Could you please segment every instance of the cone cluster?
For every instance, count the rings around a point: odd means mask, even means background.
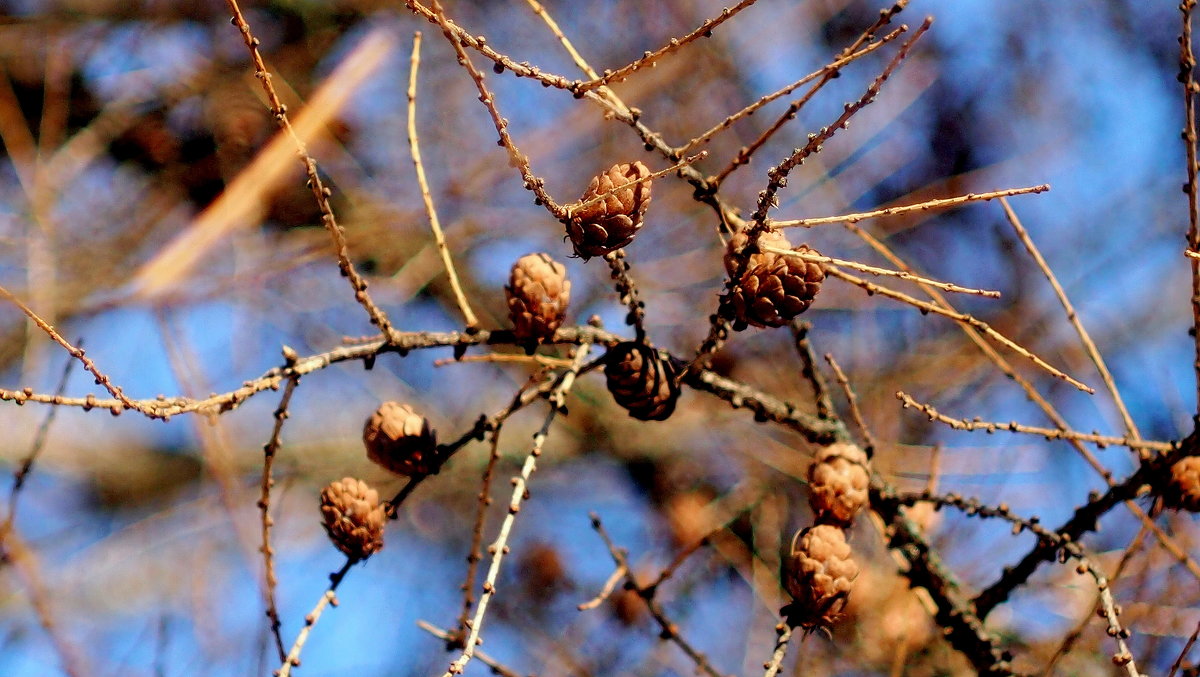
[[[1200,456],[1188,456],[1177,461],[1171,466],[1167,489],[1162,495],[1167,506],[1192,512],[1200,512]]]
[[[364,424],[363,439],[369,460],[396,474],[408,477],[426,475],[437,471],[444,459],[437,448],[436,435],[426,418],[418,413],[409,405],[390,401],[382,404]]]
[[[646,180],[619,190],[614,189],[636,180],[650,176],[651,172],[640,160],[632,163],[616,164],[604,172],[594,177],[567,221],[567,233],[573,244],[577,255],[586,260],[591,257],[605,255],[629,244],[643,224],[643,217],[651,199],[651,180]],[[589,204],[591,200],[600,196],[604,197]]]
[[[383,547],[383,533],[387,519],[386,512],[377,492],[362,481],[351,477],[347,477],[339,481],[332,482],[321,492],[320,501],[324,527],[334,545],[353,560],[365,559]]]
[[[865,451],[851,442],[839,441],[818,449],[808,471],[810,505],[817,524],[797,532],[793,537],[791,549],[783,564],[783,584],[794,602],[785,609],[789,624],[809,630],[829,627],[841,617],[854,581],[859,572],[846,533],[857,514],[869,502],[870,460]]]
[[[510,319],[513,325],[515,334],[519,340],[539,343],[550,338],[564,321],[570,296],[571,283],[566,278],[566,268],[544,253],[533,253],[522,257],[513,265],[505,292]]]
[[[819,263],[760,249],[766,246],[809,254],[820,255],[817,251],[803,244],[794,248],[783,234],[777,231],[769,231],[759,236],[753,245],[745,232],[737,233],[728,243],[724,263],[733,284],[727,296],[726,311],[736,331],[744,329],[749,325],[759,327],[781,327],[810,306],[818,293],[825,276],[824,267]]]
[[[673,412],[681,390],[676,382],[676,368],[653,348],[637,342],[623,342],[611,348],[606,355],[605,373],[608,388],[616,402],[628,411],[629,415],[640,420],[666,420]]]

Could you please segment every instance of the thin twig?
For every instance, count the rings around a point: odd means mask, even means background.
[[[44,448],[50,428],[60,408],[50,407],[34,435],[29,451],[13,474],[13,484],[9,493],[7,514],[0,528],[0,547],[2,547],[7,535],[15,523],[18,506],[18,497],[33,469],[38,457]],[[65,389],[75,360],[67,359],[55,390],[56,396],[61,396]],[[82,348],[83,342],[80,338],[75,344]]]
[[[312,628],[316,625],[327,606],[337,606],[336,590],[350,569],[357,561],[351,558],[337,571],[330,575],[330,585],[322,595],[313,609],[304,617],[304,624],[281,666],[275,673],[277,677],[288,677],[293,667],[298,667],[300,663],[300,655],[310,635]]]
[[[847,401],[853,421],[863,437],[865,446],[864,450],[868,457],[873,456],[876,446],[875,440],[866,423],[858,403],[858,398],[851,385],[848,378],[831,353],[825,353],[824,358],[834,372],[835,378],[842,389]]]
[[[603,585],[597,595],[589,601],[577,605],[577,609],[581,611],[593,609],[597,607],[611,596],[617,585],[627,574],[627,568],[623,565],[618,565]]]
[[[433,365],[437,367],[456,365],[466,363],[515,363],[536,364],[542,367],[557,368],[568,366],[571,361],[540,354],[531,355],[504,353],[487,353],[476,355],[467,355],[457,358],[441,358],[434,360]]]
[[[120,413],[121,408],[127,408],[145,412],[132,400],[125,395],[122,388],[114,384],[108,376],[101,372],[92,360],[86,357],[85,352],[81,347],[74,346],[64,338],[48,323],[29,307],[5,288],[0,285],[0,296],[14,304],[46,334],[83,365],[85,369],[95,377],[96,383],[104,387],[117,401],[110,407],[114,413]]]
[[[857,101],[845,104],[842,113],[833,123],[810,135],[804,147],[798,149],[780,164],[767,171],[768,180],[767,188],[760,194],[757,208],[751,219],[757,230],[765,229],[768,211],[776,204],[778,191],[786,184],[789,173],[804,162],[808,157],[818,152],[824,143],[830,139],[839,129],[844,129],[855,114],[874,101],[884,84],[895,70],[904,60],[915,43],[922,37],[932,24],[933,18],[928,16],[921,25],[899,48],[896,54],[879,75],[869,84],[864,93]],[[734,163],[715,180],[718,185],[740,164]],[[740,152],[738,158],[743,158]]]
[[[1188,227],[1186,238],[1189,250],[1200,251],[1200,218],[1198,214],[1197,147],[1196,94],[1200,87],[1195,78],[1196,61],[1192,43],[1192,13],[1196,5],[1196,0],[1182,0],[1178,6],[1182,15],[1182,27],[1180,39],[1180,69],[1178,78],[1183,86],[1185,122],[1182,138],[1185,144],[1186,176],[1185,192],[1187,196],[1188,214]],[[1191,301],[1195,350],[1193,366],[1196,379],[1197,401],[1200,404],[1200,260],[1190,257],[1191,285]]]
[[[785,256],[789,256],[808,261],[837,265],[873,275],[891,277],[908,281],[918,282],[950,292],[981,296],[989,298],[1000,298],[1001,294],[999,291],[963,287],[958,285],[934,280],[906,272],[875,267],[857,262],[815,254],[759,244],[759,249]]]
[[[274,565],[274,550],[271,544],[271,528],[274,522],[269,513],[271,489],[274,483],[272,473],[275,457],[282,443],[281,434],[284,421],[289,417],[288,408],[293,394],[298,383],[299,377],[293,377],[288,379],[278,406],[273,415],[275,421],[271,437],[263,448],[264,458],[258,506],[261,513],[261,542],[260,551],[264,558],[265,580],[264,589],[266,612],[280,661],[286,660],[287,654],[282,640],[281,621],[278,611],[275,592],[277,584],[277,577]],[[290,354],[287,349],[285,355]]]
[[[1059,659],[1067,655],[1076,641],[1081,637],[1085,629],[1092,621],[1096,611],[1102,603],[1100,590],[1098,591],[1094,602],[1087,610],[1075,628],[1065,637],[1041,672],[1042,677],[1050,677]],[[1114,583],[1121,577],[1127,564],[1132,560],[1132,556],[1139,550],[1144,542],[1149,530],[1143,524],[1125,550],[1113,574],[1110,578],[1110,583]]]
[[[659,59],[702,37],[709,37],[712,30],[758,0],[742,0],[732,8],[725,8],[718,17],[706,20],[696,29],[682,38],[673,38],[663,47],[653,52],[647,52],[640,58],[614,71],[606,70],[601,78],[588,81],[573,87],[573,91],[581,93],[624,80],[638,70],[647,67],[653,67]]]
[[[1183,664],[1191,648],[1195,645],[1200,634],[1200,623],[1198,623],[1196,628],[1188,639],[1176,660],[1173,662],[1167,677],[1174,677],[1177,672]]]
[[[915,204],[883,208],[865,212],[826,217],[788,220],[769,220],[768,224],[773,228],[794,227],[809,227],[826,224],[857,223],[864,220],[882,217],[896,216],[915,212],[928,211],[951,208],[974,202],[984,201],[1016,195],[1041,193],[1050,190],[1050,184],[1041,184],[1034,186],[979,193],[973,193],[947,198],[930,200]]]
[[[0,547],[0,561],[11,562],[22,580],[38,622],[47,636],[62,665],[62,671],[70,677],[83,677],[96,674],[87,663],[82,652],[63,635],[51,604],[50,592],[42,575],[41,568],[34,551],[24,540],[17,529],[13,527]]]
[[[696,649],[680,635],[677,625],[669,619],[662,607],[654,598],[655,589],[640,586],[630,568],[625,552],[617,547],[605,529],[598,515],[594,512],[590,513],[592,525],[605,544],[616,565],[625,570],[626,585],[635,592],[646,604],[648,610],[660,627],[660,638],[674,642],[694,663],[698,670],[702,671],[710,677],[726,677],[713,666],[705,655]]]
[[[771,659],[764,664],[765,673],[763,677],[774,677],[778,674],[780,670],[794,632],[794,628],[789,624],[784,621],[776,625],[776,630],[777,638]]]
[[[520,474],[513,478],[513,490],[508,507],[508,511],[502,523],[496,539],[489,548],[492,555],[491,563],[482,588],[482,593],[468,632],[461,655],[451,663],[443,677],[450,677],[461,673],[474,654],[488,605],[495,592],[501,563],[508,550],[507,542],[517,515],[526,496],[529,479],[536,470],[536,464],[552,424],[560,411],[565,408],[565,399],[575,380],[591,347],[591,343],[584,343],[577,348],[571,366],[561,374],[554,388],[548,395],[550,409],[541,428],[534,436],[532,448],[525,458]]]
[[[410,77],[407,92],[407,132],[411,154],[422,198],[433,235],[457,303],[465,319],[467,330],[477,329],[479,323],[462,289],[444,236],[426,177],[422,161],[416,124],[416,106],[417,86],[420,58],[421,32],[417,31],[414,35],[411,57]]]
[[[1074,537],[1042,527],[1037,519],[1025,519],[1011,512],[1005,503],[993,508],[975,499],[963,497],[953,493],[941,496],[924,492],[920,494],[899,495],[893,498],[901,504],[910,505],[920,502],[930,502],[939,507],[952,507],[960,510],[969,517],[996,518],[1004,520],[1014,525],[1014,535],[1023,531],[1029,531],[1039,539],[1037,548],[1051,550],[1062,563],[1073,558],[1077,563],[1076,572],[1081,575],[1086,574],[1092,577],[1096,585],[1100,600],[1100,615],[1106,620],[1107,632],[1116,642],[1118,650],[1112,657],[1114,664],[1124,667],[1130,677],[1140,677],[1126,640],[1131,635],[1119,622],[1119,611],[1112,595],[1109,580],[1093,563],[1093,558],[1089,557]]]
[[[754,114],[757,110],[819,77],[836,73],[846,65],[882,47],[906,31],[907,27],[900,27],[864,48],[849,54],[841,56],[823,67],[772,93],[764,96],[737,112],[728,116],[719,123],[676,150],[681,155],[710,140],[723,130],[727,129],[739,120]]]
[[[1123,400],[1112,376],[1104,360],[1091,337],[1080,321],[1074,307],[1046,261],[1006,199],[1002,197],[999,200],[1010,224],[1038,267],[1049,282],[1065,312],[1067,318],[1078,335],[1089,357],[1097,369],[1119,412],[1126,432],[1126,436],[1135,441],[1142,438]]]
[[[525,189],[533,192],[536,198],[535,203],[544,206],[558,221],[566,218],[567,210],[554,201],[544,188],[544,180],[535,176],[532,172],[529,160],[516,145],[508,131],[508,122],[500,113],[495,103],[494,97],[487,87],[484,76],[474,65],[442,9],[440,2],[433,0],[432,5],[434,19],[442,28],[444,35],[453,47],[457,55],[459,64],[468,72],[479,93],[479,99],[488,111],[499,137],[499,142],[507,151],[511,165],[517,168],[522,177]]]
[[[1040,436],[1048,440],[1073,440],[1095,444],[1101,448],[1108,446],[1119,446],[1137,450],[1148,450],[1160,452],[1170,451],[1178,447],[1174,443],[1143,440],[1127,436],[1123,437],[1101,435],[1097,433],[1083,433],[1067,429],[1038,427],[1020,424],[1014,421],[1006,423],[953,418],[940,413],[933,406],[918,401],[906,393],[898,391],[895,396],[901,401],[904,408],[914,408],[926,415],[931,421],[936,420],[956,430],[971,431],[982,430],[990,434],[999,431],[1006,431]]]
[[[810,322],[802,320],[794,320],[792,324],[793,335],[796,347],[802,363],[802,376],[812,385],[818,418],[829,418],[833,416],[834,410],[828,389],[824,379],[817,367],[817,357],[809,336],[810,331],[812,326]]]
[[[504,665],[482,650],[476,650],[475,655],[481,662],[489,667],[493,674],[503,677],[524,677],[522,674]],[[423,620],[418,620],[416,626],[451,645],[461,638]]]
[[[252,34],[251,29],[244,17],[236,0],[225,0],[232,14],[232,22],[238,29],[248,49],[255,68],[255,74],[261,83],[272,113],[279,127],[292,139],[307,175],[307,184],[322,214],[322,222],[333,240],[340,272],[351,284],[356,300],[367,312],[371,322],[391,341],[397,333],[384,311],[375,304],[367,290],[367,283],[350,260],[344,230],[337,221],[329,201],[332,192],[323,182],[318,172],[316,161],[309,153],[303,140],[296,132],[287,115],[287,109],[280,99],[272,83],[272,77],[264,62],[259,49],[259,40]]]
[[[1070,428],[1061,413],[984,338],[983,334],[968,324],[958,323],[959,327],[967,336],[1004,375],[1018,384],[1027,397],[1048,417],[1055,426],[1064,431]],[[1136,502],[1129,500],[1124,503],[1128,510],[1150,530],[1163,547],[1188,569],[1191,574],[1200,581],[1200,564],[1195,560],[1155,523]],[[856,224],[844,223],[844,227],[857,236],[891,262],[896,268],[912,272],[912,268],[884,243]],[[1080,440],[1067,441],[1110,488],[1115,486],[1113,475]],[[935,289],[923,286],[923,291],[941,307],[954,312],[954,306]]]
[[[633,326],[635,331],[635,340],[639,343],[644,343],[646,338],[645,323],[645,303],[640,300],[637,285],[629,274],[630,264],[625,261],[624,249],[619,249],[608,254],[603,257],[610,268],[610,274],[621,302],[627,307],[626,324]]]
[[[800,109],[820,91],[825,85],[840,74],[840,69],[830,69],[800,98],[792,102],[782,115],[749,145],[741,148],[728,167],[709,181],[715,189],[734,171],[740,166],[749,163],[751,156],[759,149],[777,132],[795,118]],[[894,16],[906,7],[908,0],[899,0],[891,7],[882,11],[878,19],[860,35],[853,43],[843,50],[839,57],[845,57],[857,50],[865,43],[873,39],[876,32],[889,23]],[[907,31],[907,26],[901,26],[901,32]]]
[[[1093,389],[1058,369],[1019,344],[1001,334],[988,324],[969,314],[948,310],[940,305],[920,300],[903,293],[871,283],[847,273],[832,265],[827,265],[826,273],[861,288],[869,294],[878,294],[910,305],[926,313],[934,313],[948,318],[960,323],[969,325],[1029,360],[1048,373],[1086,393],[1093,394]]]

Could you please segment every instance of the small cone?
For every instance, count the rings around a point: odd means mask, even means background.
[[[731,277],[736,276],[735,285],[728,295],[728,312],[736,330],[742,330],[748,325],[759,327],[781,327],[809,307],[818,293],[825,276],[824,268],[820,263],[807,261],[798,257],[758,250],[757,246],[747,254],[749,242],[746,233],[739,233],[729,240],[724,261],[727,272]],[[793,248],[785,236],[777,231],[770,231],[759,236],[758,244],[783,249],[791,249],[801,253],[820,254],[805,245]],[[738,265],[744,257],[747,261],[738,276]]]
[[[376,491],[360,480],[348,477],[331,483],[321,492],[321,509],[325,530],[336,547],[355,561],[365,559],[383,547],[383,532],[387,519],[385,510]]]
[[[566,268],[544,253],[533,253],[521,258],[512,266],[509,283],[505,288],[509,315],[518,339],[539,343],[550,338],[563,322],[570,296],[571,283],[566,278]]]
[[[609,390],[618,404],[625,408],[632,417],[642,420],[665,420],[673,413],[680,391],[679,387],[675,382],[676,370],[669,362],[661,358],[657,351],[645,345],[634,342],[624,342],[610,349],[606,357],[605,373]]]
[[[1164,501],[1167,506],[1192,512],[1200,512],[1200,456],[1189,456],[1179,460],[1172,465],[1167,489],[1163,494]]]
[[[427,420],[408,405],[395,402],[384,402],[364,424],[363,440],[370,460],[390,471],[402,476],[419,476],[436,472],[444,460],[438,452],[435,433]]]
[[[793,539],[791,552],[784,562],[783,580],[785,588],[794,600],[788,612],[792,625],[809,630],[833,625],[840,617],[853,583],[859,572],[859,567],[853,559],[850,547],[841,528],[822,524],[802,530]]]
[[[617,164],[594,178],[578,204],[583,206],[572,213],[567,225],[567,233],[573,244],[577,255],[586,260],[594,256],[602,256],[629,244],[642,226],[644,214],[651,199],[651,181],[647,180],[614,192],[613,189],[635,180],[649,176],[652,172],[639,160],[632,163]],[[603,199],[587,205],[589,200],[602,195]]]
[[[840,442],[820,448],[808,470],[809,492],[809,502],[819,522],[847,526],[851,523],[857,513],[868,501],[868,459],[864,451],[856,445],[848,442]]]

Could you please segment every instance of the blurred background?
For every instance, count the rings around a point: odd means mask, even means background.
[[[0,283],[60,329],[134,398],[227,392],[281,363],[281,345],[312,355],[373,330],[338,273],[329,239],[290,146],[272,163],[261,155],[277,131],[225,3],[0,0]],[[818,217],[980,191],[1051,183],[1050,193],[1010,199],[1103,353],[1144,437],[1169,441],[1189,434],[1196,405],[1186,263],[1183,124],[1175,3],[914,0],[896,23],[936,22],[872,104],[791,177],[776,218]],[[625,594],[585,613],[574,607],[596,594],[614,565],[586,516],[595,510],[647,581],[687,545],[717,529],[658,595],[682,633],[728,675],[757,673],[774,643],[780,550],[811,519],[802,482],[812,448],[794,433],[761,424],[705,394],[687,391],[669,422],[644,424],[629,419],[594,373],[576,385],[569,414],[554,425],[484,628],[485,649],[521,674],[671,675],[695,669]],[[32,560],[0,566],[0,675],[64,675],[64,654],[91,675],[265,675],[278,666],[262,604],[257,480],[279,395],[266,392],[221,417],[179,416],[167,423],[59,407],[14,525]],[[395,2],[281,0],[243,6],[293,120],[323,87],[332,94],[312,144],[357,265],[400,330],[450,331],[463,326],[426,221],[405,135],[411,35],[424,31],[417,123],[433,196],[465,288],[485,328],[506,326],[503,286],[517,257],[543,250],[566,264],[573,285],[569,323],[598,315],[610,329],[631,335],[603,262],[572,259],[562,228],[522,190],[474,88],[439,31]],[[848,372],[878,445],[874,467],[904,490],[936,485],[1058,525],[1104,481],[1065,442],[951,431],[899,406],[901,389],[953,416],[1046,425],[1044,415],[949,322],[830,280],[806,317],[817,354],[832,353]],[[327,368],[302,379],[285,426],[273,502],[283,636],[289,644],[342,558],[320,529],[317,492],[334,478],[361,476],[388,496],[402,484],[365,459],[361,424],[381,400],[411,402],[449,440],[506,404],[531,371],[530,364],[439,363],[450,350],[427,350]],[[454,625],[486,444],[469,445],[406,503],[381,552],[352,572],[304,651],[301,676],[438,674],[452,656],[415,622]],[[878,17],[881,1],[761,0],[701,41],[614,87],[650,127],[678,146],[753,101],[826,64]],[[861,224],[930,277],[1002,291],[1003,299],[954,298],[955,303],[1100,391],[1091,397],[1013,360],[1076,429],[1122,435],[1121,420],[1053,294],[995,202]],[[846,622],[793,648],[786,668],[807,674],[970,674],[900,578],[872,523],[860,519],[852,542],[863,568]],[[704,337],[724,278],[715,214],[671,175],[657,180],[646,226],[627,251],[655,344],[688,357]],[[576,200],[594,174],[618,162],[669,164],[592,103],[490,69],[476,54],[516,141],[559,203]],[[1095,587],[1068,568],[1046,567],[987,621],[1012,646],[1019,671],[1039,671],[1083,619],[1094,619],[1054,669],[1059,674],[1108,674],[1112,649],[1094,612]],[[1164,674],[1200,619],[1197,581],[1152,539],[1135,551],[1114,587],[1140,668]],[[546,9],[596,69],[617,68],[720,13],[718,0],[545,1]],[[722,187],[722,197],[749,213],[771,167],[856,100],[895,51],[887,46],[847,68]],[[446,2],[448,15],[503,53],[571,78],[581,77],[546,25],[520,0]],[[915,513],[968,589],[985,586],[1033,545],[1032,537],[955,513]],[[812,400],[790,332],[750,330],[733,337],[713,368],[812,410]],[[0,304],[0,387],[54,393],[69,358],[11,304]],[[15,470],[52,408],[0,402],[0,460]],[[785,109],[787,97],[716,137],[699,169],[713,175]],[[505,429],[495,492],[501,504],[544,410],[532,406]],[[1110,573],[1137,533],[1139,523],[1119,508],[1085,542]],[[831,256],[888,266],[853,234],[835,225],[788,233]],[[213,242],[168,249],[222,195],[236,206]],[[1163,514],[1157,523],[1194,555],[1200,535],[1194,516]],[[64,383],[66,395],[104,394],[76,364]],[[1126,449],[1095,452],[1118,477],[1133,467]],[[30,599],[38,587],[57,625],[47,634]],[[491,541],[502,513],[494,510],[484,533]]]

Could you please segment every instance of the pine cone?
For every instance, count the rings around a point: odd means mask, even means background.
[[[1170,469],[1170,476],[1167,489],[1162,495],[1167,506],[1194,512],[1200,512],[1200,456],[1188,456],[1174,463]]]
[[[849,526],[856,514],[868,501],[868,459],[864,451],[856,445],[846,442],[839,442],[820,448],[808,470],[810,504],[819,522]]]
[[[444,460],[438,452],[435,432],[431,428],[428,420],[413,410],[411,406],[390,401],[382,404],[366,422],[363,434],[363,440],[370,460],[390,471],[402,476],[419,476],[436,472]]]
[[[371,488],[363,481],[348,477],[331,483],[321,492],[321,508],[325,529],[336,547],[355,561],[365,559],[383,547],[383,533],[387,518],[385,508],[381,503],[377,491]]]
[[[673,413],[680,391],[675,381],[676,369],[671,363],[661,357],[654,349],[636,342],[624,342],[610,349],[606,357],[605,373],[608,387],[616,402],[627,410],[632,417],[642,420],[665,420]]]
[[[585,260],[594,256],[602,256],[629,244],[642,226],[644,214],[651,199],[651,181],[647,180],[632,186],[610,193],[614,188],[650,175],[650,171],[640,160],[630,164],[618,164],[593,178],[578,204],[582,205],[597,196],[606,195],[603,199],[574,211],[567,224],[567,232],[574,246],[577,255]]]
[[[858,576],[859,568],[851,556],[851,549],[841,528],[822,524],[802,530],[794,536],[791,552],[784,562],[783,580],[785,588],[794,600],[788,611],[789,620],[796,626],[809,630],[819,627],[829,627],[838,620],[845,605],[854,580]]]
[[[551,337],[564,320],[570,294],[570,282],[566,278],[566,268],[544,253],[533,253],[521,258],[512,266],[509,283],[505,289],[510,318],[514,326],[515,334],[519,339],[540,342]]]
[[[748,236],[744,233],[739,233],[729,240],[724,261],[728,274],[732,277],[736,276],[734,288],[729,292],[727,308],[736,330],[742,330],[748,325],[759,327],[781,327],[807,309],[819,291],[825,276],[824,267],[819,263],[754,248],[747,256]],[[758,244],[783,249],[793,249],[787,238],[777,231],[770,231],[759,236]],[[820,254],[815,250],[803,245],[793,250],[803,253]],[[746,259],[741,275],[737,276],[739,261]]]

